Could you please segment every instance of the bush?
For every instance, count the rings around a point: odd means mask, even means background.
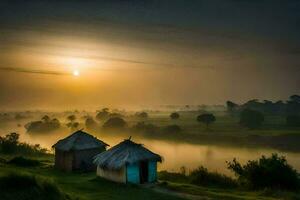
[[[43,148],[41,148],[39,144],[33,145],[32,145],[25,143],[20,143],[19,140],[19,134],[15,133],[10,133],[3,137],[0,136],[0,151],[1,153],[10,154],[16,153],[23,154],[45,154],[47,153],[47,149]]]
[[[261,189],[266,188],[283,189],[294,190],[299,188],[299,180],[297,171],[290,166],[286,161],[285,157],[280,157],[276,154],[272,154],[272,156],[268,157],[263,156],[258,160],[249,160],[246,165],[242,165],[234,159],[232,162],[227,162],[228,168],[234,172],[238,178],[240,184],[245,185],[253,189]]]
[[[180,126],[176,125],[168,125],[170,126],[166,126],[163,130],[164,133],[180,133],[182,130]]]
[[[158,176],[159,180],[163,180],[167,181],[183,183],[189,183],[189,178],[185,174],[172,172],[164,171],[160,171],[158,174]]]
[[[258,111],[249,109],[246,109],[242,111],[240,117],[240,124],[243,126],[247,127],[251,129],[255,129],[261,127],[262,124],[264,120],[264,117],[262,113]]]
[[[25,158],[21,156],[17,156],[19,157],[15,157],[9,161],[8,160],[8,164],[11,164],[22,167],[33,167],[41,165],[40,161],[31,159]]]
[[[202,123],[206,124],[207,128],[208,126],[208,125],[216,121],[216,119],[214,115],[212,114],[211,114],[205,113],[207,114],[202,114],[197,117],[197,121]]]
[[[148,118],[148,113],[146,112],[139,112],[134,115],[139,118],[144,119]]]
[[[61,125],[60,124],[59,120],[55,118],[54,119],[50,119],[47,115],[43,117],[41,121],[34,121],[26,124],[25,127],[27,131],[28,132],[35,133],[44,132],[48,132],[53,131],[59,129]]]
[[[291,127],[300,127],[300,116],[298,115],[291,115],[287,116],[286,120],[286,124]]]
[[[85,127],[88,129],[96,129],[98,126],[97,122],[91,117],[87,117],[85,121]]]
[[[192,184],[204,186],[216,187],[229,188],[237,186],[237,185],[236,181],[229,177],[225,175],[217,173],[218,172],[209,172],[206,167],[205,169],[203,166],[200,166],[199,168],[192,171],[189,176],[190,177],[190,181]]]
[[[159,129],[158,127],[152,124],[146,124],[143,122],[139,122],[131,128],[135,129],[133,130],[139,131],[144,133],[153,134],[151,133],[156,133]]]
[[[52,182],[47,181],[30,175],[20,174],[11,174],[0,178],[0,191],[2,200],[39,200],[61,200],[70,199],[66,195],[62,193],[56,185]]]
[[[114,117],[109,119],[103,124],[103,128],[108,129],[115,128],[119,129],[121,128],[125,128],[127,126],[127,122],[123,119],[119,117]]]
[[[174,112],[170,114],[170,118],[176,120],[174,119],[179,119],[180,115],[176,112]]]

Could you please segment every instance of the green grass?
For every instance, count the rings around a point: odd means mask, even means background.
[[[255,191],[253,192],[240,190],[238,189],[224,189],[205,187],[197,186],[189,184],[176,183],[170,182],[164,182],[160,184],[162,185],[161,186],[167,189],[178,192],[201,196],[208,199],[215,200],[221,200],[219,199],[226,200],[280,200],[278,199],[285,200],[296,200],[300,199],[300,194],[293,193],[289,192],[269,190],[261,191]]]
[[[3,164],[0,167],[0,177],[2,177],[12,173],[20,172],[37,176],[54,182],[61,190],[63,192],[70,196],[72,199],[89,200],[104,200],[139,199],[148,200],[146,199],[162,200],[166,200],[171,199],[169,195],[158,193],[150,189],[144,188],[134,185],[130,185],[120,184],[112,182],[96,177],[95,172],[89,173],[68,173],[56,170],[50,165],[45,165],[41,167],[26,168]],[[174,199],[180,199],[176,198],[172,197]]]

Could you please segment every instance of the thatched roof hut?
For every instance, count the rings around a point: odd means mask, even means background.
[[[93,157],[101,152],[105,151],[107,146],[109,145],[93,136],[81,130],[75,132],[69,136],[63,139],[58,141],[57,143],[52,146],[55,150],[55,167],[63,170],[70,171],[79,169],[84,170],[91,170],[95,168],[95,166],[93,163]]]
[[[162,160],[161,156],[152,152],[144,147],[142,144],[138,144],[134,142],[129,139],[127,139],[117,145],[106,151],[101,153],[95,157],[94,162],[97,166],[97,175],[114,181],[127,183],[128,182],[133,183],[137,183],[152,182],[156,181],[157,173],[157,162],[161,162]]]

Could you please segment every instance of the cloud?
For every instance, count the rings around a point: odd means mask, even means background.
[[[7,71],[15,72],[30,73],[35,74],[52,75],[70,75],[70,73],[68,73],[57,71],[40,70],[31,69],[25,68],[7,67],[0,67],[0,70]]]

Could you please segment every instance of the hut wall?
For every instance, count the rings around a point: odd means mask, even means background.
[[[113,181],[122,183],[126,183],[126,168],[124,167],[119,170],[115,170],[103,169],[102,168],[98,166],[97,169],[97,175],[106,179],[111,180]]]
[[[73,156],[71,152],[65,152],[55,149],[55,167],[62,170],[71,171],[72,169],[72,164]]]
[[[102,148],[96,148],[94,149],[80,150],[74,151],[74,155],[73,168],[74,170],[78,169],[87,170],[92,170],[96,169],[96,165],[93,164],[93,160],[94,156],[95,156],[100,153],[104,151],[104,149]]]
[[[157,179],[157,162],[155,161],[149,161],[148,164],[148,182],[155,182]]]
[[[137,164],[133,164],[129,165],[126,166],[127,180],[127,182],[137,184],[141,183],[140,182],[139,166],[138,162]]]

